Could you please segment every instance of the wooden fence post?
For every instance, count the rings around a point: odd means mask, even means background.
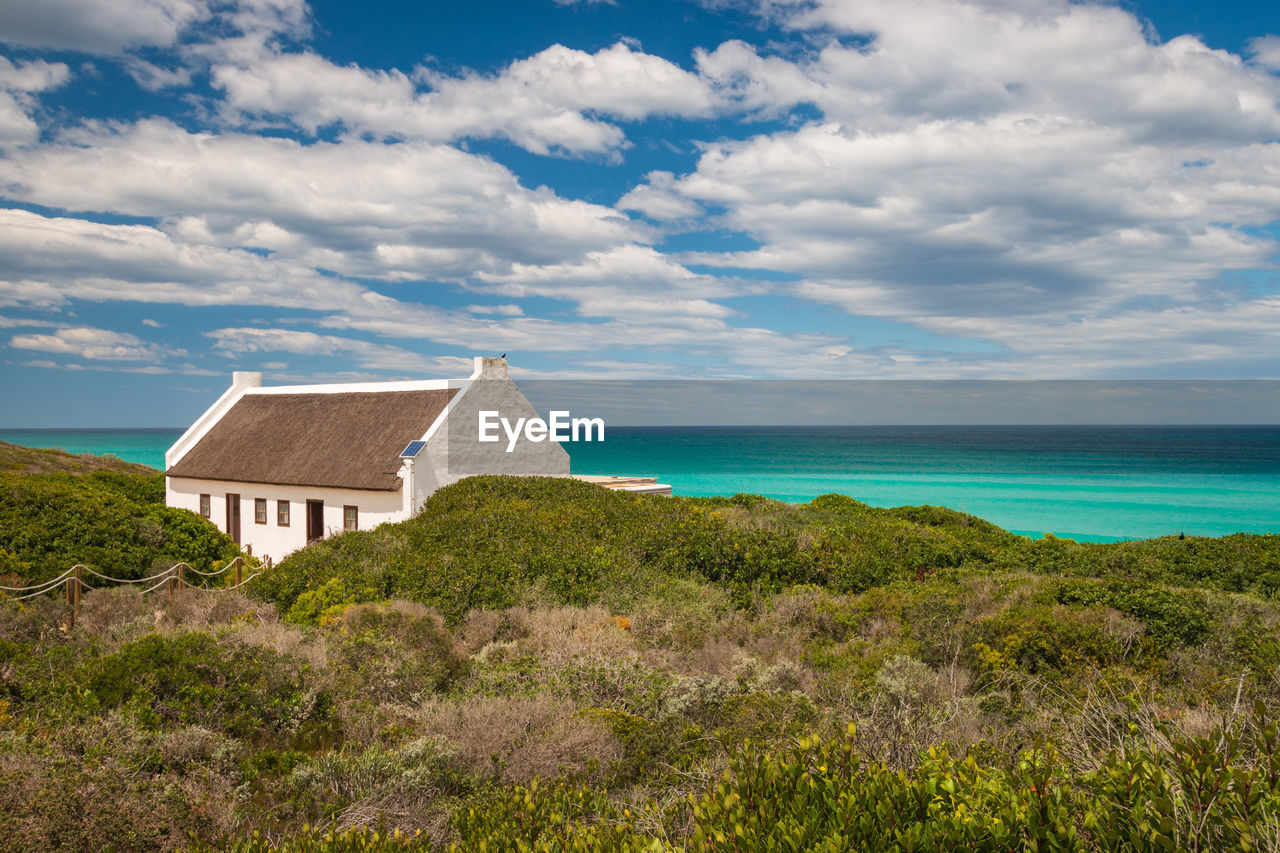
[[[177,583],[176,578],[177,566],[172,566],[169,571],[171,576],[167,579],[167,599],[171,600]]]
[[[66,629],[69,632],[74,629],[80,598],[80,587],[81,570],[78,565],[73,568],[73,575],[64,581],[64,586],[66,601],[70,608],[67,618]]]
[[[234,584],[237,588],[241,582],[242,574],[242,563],[240,557],[234,559]]]

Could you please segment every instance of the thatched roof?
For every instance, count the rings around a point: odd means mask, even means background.
[[[391,491],[399,489],[400,453],[410,441],[421,438],[457,391],[450,389],[337,393],[246,394],[167,472],[168,476],[227,481]]]

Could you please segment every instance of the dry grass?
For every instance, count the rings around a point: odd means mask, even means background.
[[[126,642],[152,629],[156,601],[152,596],[140,594],[137,588],[129,586],[93,590],[82,595],[78,622],[84,632],[93,634],[114,644]]]
[[[738,642],[722,637],[712,637],[699,647],[683,656],[681,669],[687,674],[697,674],[730,678],[735,678],[744,660],[755,660]]]
[[[571,706],[548,694],[536,694],[531,696],[509,697],[474,696],[459,700],[433,698],[422,706],[419,717],[419,731],[449,744],[457,760],[473,773],[512,782],[526,782],[536,777],[577,775],[601,769],[621,755],[620,746],[610,730],[603,724],[577,715]]]
[[[296,627],[272,618],[245,620],[228,636],[245,644],[263,647],[282,655],[291,655],[303,658],[316,672],[328,668],[328,644],[325,637],[316,635],[306,635]]]
[[[576,658],[591,657],[621,658],[633,654],[637,645],[631,631],[631,621],[625,617],[614,617],[604,608],[553,607],[539,612],[535,618],[522,608],[513,609],[511,621],[520,633],[519,647],[536,653],[544,666],[555,667],[563,665]]]

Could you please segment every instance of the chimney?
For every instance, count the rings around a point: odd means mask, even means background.
[[[508,378],[506,359],[501,357],[491,357],[475,356],[474,361],[474,377],[482,379],[504,379]]]
[[[259,372],[235,371],[233,375],[232,387],[261,387],[263,374]]]

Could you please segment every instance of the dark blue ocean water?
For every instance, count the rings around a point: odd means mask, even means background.
[[[797,503],[831,491],[875,505],[936,504],[972,513],[1018,533],[1104,541],[1175,534],[1219,536],[1237,532],[1280,533],[1280,426],[1100,426],[1094,427],[860,426],[856,427],[687,427],[609,428],[605,442],[568,444],[574,473],[657,476],[681,495],[729,495],[745,491]],[[31,446],[56,446],[72,452],[112,453],[126,460],[162,467],[164,452],[180,430],[112,431],[0,431],[0,440]]]

